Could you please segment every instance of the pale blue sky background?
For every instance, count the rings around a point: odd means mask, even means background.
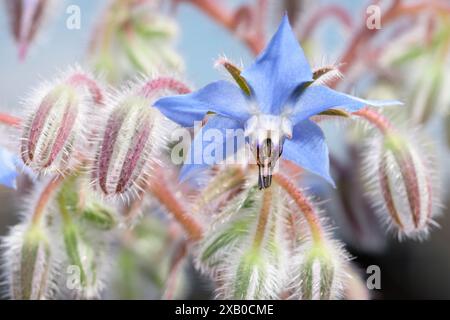
[[[55,72],[77,62],[82,64],[85,60],[85,52],[94,27],[102,9],[106,6],[108,1],[76,0],[59,2],[56,13],[33,45],[25,62],[20,63],[17,58],[17,52],[9,30],[9,22],[5,14],[3,2],[0,6],[0,110],[18,107],[18,99],[24,96],[24,91],[34,86],[43,78],[50,78]],[[250,56],[246,48],[235,39],[223,28],[212,23],[209,18],[187,5],[182,5],[177,13],[181,32],[178,41],[178,47],[186,62],[188,78],[199,86],[218,76],[212,66],[214,60],[219,54],[227,52],[231,57],[247,60]],[[68,30],[65,25],[67,16],[65,10],[69,4],[78,4],[81,9],[81,30]]]
[[[50,79],[55,72],[75,63],[83,64],[88,43],[97,20],[108,1],[102,0],[67,0],[58,2],[56,12],[47,24],[32,47],[25,62],[20,63],[17,58],[17,52],[9,30],[8,20],[2,2],[0,8],[0,110],[20,108],[19,100],[26,95],[29,90],[38,84],[41,79]],[[247,49],[225,29],[211,22],[210,18],[188,5],[181,5],[177,14],[180,27],[180,36],[178,40],[178,47],[185,60],[187,77],[194,85],[201,86],[221,76],[213,67],[213,62],[220,54],[225,54],[233,60],[248,64],[252,58]],[[71,4],[80,5],[82,25],[81,30],[67,30],[66,25],[67,15],[64,10]],[[327,38],[326,45],[330,49],[339,45],[339,40],[331,34]],[[230,5],[234,5],[244,2],[250,2],[245,0],[222,0]],[[345,0],[346,5],[351,6],[355,1]],[[272,25],[276,19],[271,11],[272,19]],[[365,1],[358,1],[361,5]]]

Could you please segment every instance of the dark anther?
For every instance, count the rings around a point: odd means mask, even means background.
[[[261,145],[262,146],[257,145],[256,150],[256,155],[259,172],[258,181],[259,189],[264,189],[270,187],[272,180],[272,176],[273,168],[278,158],[281,153],[281,149],[279,152],[275,152],[274,148],[278,145],[273,144],[271,138],[266,138]]]
[[[267,167],[267,168],[262,165],[258,165],[259,172],[258,181],[259,189],[265,189],[269,187],[270,187],[272,180],[272,171],[271,167]]]

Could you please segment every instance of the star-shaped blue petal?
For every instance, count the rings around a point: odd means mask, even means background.
[[[303,120],[294,127],[293,134],[293,138],[285,141],[283,151],[283,157],[296,163],[302,168],[322,177],[327,181],[334,186],[334,182],[330,175],[329,168],[329,161],[328,148],[322,131],[312,120]]]
[[[0,147],[0,184],[9,188],[16,188],[16,178],[18,174],[17,169],[17,165],[20,160],[19,160],[17,156],[5,149]]]
[[[312,72],[304,54],[290,26],[287,16],[285,16],[282,21],[276,33],[273,37],[265,50],[259,56],[253,65],[243,71],[242,76],[246,79],[252,90],[256,100],[262,112],[274,114],[280,114],[283,107],[293,92],[303,83],[312,81]]]
[[[243,141],[236,141],[235,129],[236,130],[242,129],[242,124],[238,121],[227,117],[216,115],[211,117],[202,129],[196,135],[193,140],[189,151],[185,159],[185,162],[180,173],[180,181],[183,181],[191,177],[194,173],[213,165],[219,163],[226,158],[236,153],[242,146]],[[231,146],[232,148],[227,149],[227,146]]]
[[[218,81],[212,83],[197,91],[189,94],[174,96],[164,97],[155,102],[154,106],[158,108],[166,117],[179,124],[186,127],[192,127],[195,121],[201,121],[207,112],[214,112],[224,116],[229,117],[243,121],[247,120],[249,116],[248,104],[247,99],[241,89],[235,85],[227,81]]]
[[[321,129],[308,118],[330,109],[342,109],[352,113],[368,105],[378,107],[402,104],[397,101],[366,100],[335,91],[325,86],[314,83],[311,68],[285,16],[267,47],[250,67],[242,71],[241,75],[250,89],[249,96],[238,86],[226,81],[218,81],[190,94],[160,98],[154,105],[168,118],[186,127],[193,126],[195,121],[202,120],[209,111],[217,114],[208,121],[203,130],[216,129],[223,133],[223,137],[215,142],[219,150],[231,150],[226,145],[232,141],[225,135],[226,129],[245,129],[248,140],[256,151],[260,173],[270,175],[274,160],[273,155],[282,149],[282,157],[291,160],[306,170],[322,177],[327,181],[334,185],[329,170],[328,149]],[[201,160],[186,163],[181,172],[181,178],[184,179],[196,171],[222,161],[228,154],[223,152],[210,163],[205,161],[205,155],[200,153],[205,151],[204,134],[195,137],[188,159],[194,158]],[[275,131],[284,137],[276,141],[269,141]],[[272,152],[260,151],[269,148],[274,148]],[[284,148],[279,148],[281,142]]]

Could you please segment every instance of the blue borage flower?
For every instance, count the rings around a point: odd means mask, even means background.
[[[16,188],[16,178],[18,174],[17,170],[17,166],[20,161],[18,157],[12,153],[5,149],[0,147],[0,185],[3,185],[9,188]]]
[[[259,177],[260,188],[267,188],[271,183],[272,170],[280,155],[305,169],[326,179],[329,183],[334,184],[329,172],[329,163],[328,150],[322,130],[308,118],[330,109],[342,109],[349,112],[354,112],[367,105],[379,107],[402,104],[397,101],[383,101],[365,100],[335,91],[325,86],[313,83],[313,74],[302,50],[290,26],[286,15],[267,47],[250,67],[244,70],[241,74],[249,88],[249,92],[227,81],[214,82],[193,93],[161,98],[154,105],[168,118],[185,127],[193,126],[194,122],[202,120],[209,111],[214,113],[202,130],[217,129],[223,132],[223,144],[227,143],[226,129],[244,129],[247,140],[255,155],[260,172]],[[200,169],[207,167],[206,163],[184,164],[179,179],[184,180]],[[202,135],[198,135],[194,138],[188,159],[194,154],[194,159],[203,159],[201,155],[195,155],[203,150],[194,147]]]

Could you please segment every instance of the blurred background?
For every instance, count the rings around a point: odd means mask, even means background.
[[[385,21],[381,15],[381,28],[372,40],[362,43],[357,54],[344,64],[353,66],[344,72],[345,79],[338,86],[345,91],[363,96],[392,97],[405,101],[409,120],[425,128],[439,154],[438,170],[442,183],[442,215],[436,219],[440,227],[432,230],[428,239],[420,241],[406,239],[400,242],[379,223],[366,201],[356,179],[358,171],[357,146],[352,145],[352,134],[338,134],[344,130],[338,126],[330,126],[326,131],[334,158],[333,172],[341,188],[333,191],[315,181],[306,181],[320,199],[327,200],[324,205],[327,214],[336,227],[335,232],[344,241],[364,279],[367,266],[376,264],[381,268],[381,289],[369,292],[374,299],[450,299],[450,260],[449,169],[449,137],[450,11],[448,7],[437,13],[429,1],[402,1],[410,5],[429,3],[429,7],[420,5],[418,13]],[[165,71],[179,74],[196,88],[223,77],[223,73],[214,68],[214,60],[223,55],[246,66],[253,60],[254,54],[242,39],[241,31],[231,31],[187,1],[134,1],[139,2],[154,2],[145,7],[133,9],[129,15],[142,15],[142,33],[131,41],[125,37],[121,43],[119,32],[113,27],[111,32],[117,32],[118,43],[104,44],[108,27],[125,18],[120,15],[132,1],[48,1],[49,8],[33,35],[29,36],[26,54],[19,58],[20,42],[12,31],[20,16],[8,7],[13,0],[3,0],[0,10],[0,111],[20,115],[22,106],[20,102],[41,81],[70,66],[78,64],[100,74],[112,85],[118,85],[140,73],[150,74],[162,65]],[[334,0],[305,1],[301,0],[268,0],[263,25],[268,38],[273,32],[283,14],[287,11],[309,59],[313,66],[340,63],[356,34],[364,30],[370,1]],[[137,252],[147,257],[136,266],[130,267],[129,255],[137,254],[132,250],[121,255],[119,264],[137,272],[119,275],[112,291],[105,296],[113,298],[157,298],[158,279],[144,265],[153,263],[151,255],[156,239],[141,239],[142,246]],[[5,235],[10,227],[18,222],[22,199],[16,192],[0,187],[0,235]],[[179,297],[196,298],[211,298],[211,287],[188,264],[185,274],[195,281],[185,281],[184,293]],[[224,1],[216,0],[229,10],[255,5],[256,0]],[[73,5],[80,9],[80,28],[69,29],[67,20],[73,12]],[[143,230],[158,230],[151,218],[139,226]],[[382,13],[390,7],[392,1],[378,1]],[[1,140],[5,140],[6,134],[0,130]]]

